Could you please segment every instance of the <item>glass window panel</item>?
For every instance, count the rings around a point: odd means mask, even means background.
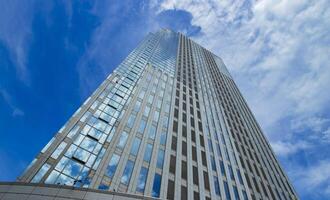
[[[67,136],[67,137],[71,138],[76,135],[77,132],[80,127],[77,123],[70,131]]]
[[[156,166],[161,169],[163,168],[163,164],[165,151],[161,149],[159,149],[157,157],[157,165]]]
[[[112,158],[111,158],[108,166],[106,171],[106,175],[110,177],[111,178],[112,178],[116,170],[120,157],[118,154],[113,154]]]
[[[150,160],[151,158],[153,145],[148,143],[146,147],[144,157],[144,161],[149,162],[150,162]]]
[[[74,183],[74,179],[67,176],[63,174],[60,174],[60,175],[57,180],[56,183],[56,184],[69,185],[73,185]]]
[[[233,186],[234,194],[235,196],[235,200],[240,200],[238,190],[236,186]]]
[[[225,170],[223,161],[220,161],[220,166],[221,172],[223,176],[227,176],[225,174]]]
[[[154,97],[154,95],[150,95],[148,99],[148,103],[152,104]]]
[[[80,164],[72,160],[69,160],[63,171],[63,173],[73,178],[77,178],[77,177],[83,166]]]
[[[139,127],[138,132],[143,134],[144,131],[146,126],[146,120],[142,119],[141,120]]]
[[[85,122],[86,120],[91,114],[88,110],[81,118],[80,121]]]
[[[111,142],[115,132],[116,132],[116,127],[113,127],[111,130],[109,135],[106,140],[108,140],[106,141],[110,143]]]
[[[103,190],[109,190],[109,186],[104,184],[100,184],[98,188],[98,189]]]
[[[234,175],[232,167],[229,165],[228,166],[229,170],[231,179],[234,180]]]
[[[134,162],[130,160],[128,160],[125,167],[123,174],[121,178],[121,183],[127,185],[128,185],[131,177],[134,165]]]
[[[45,182],[47,184],[55,184],[57,183],[56,180],[60,173],[58,171],[54,170],[53,170],[48,177]]]
[[[130,128],[132,128],[134,124],[136,116],[132,114],[131,114],[127,122],[127,126]]]
[[[98,142],[93,152],[91,153],[97,154],[98,154],[98,153],[102,147],[103,146],[99,143]]]
[[[160,138],[160,144],[165,146],[166,144],[166,132],[162,132]]]
[[[99,102],[100,101],[94,101],[91,107],[93,109],[94,109],[98,106]]]
[[[161,175],[156,173],[154,177],[154,180],[152,190],[152,197],[157,197],[157,199],[160,195],[161,181],[161,177],[162,179]]]
[[[231,200],[229,189],[228,185],[226,181],[224,181],[224,187],[227,200]]]
[[[248,200],[247,194],[246,191],[243,190],[243,194],[244,200]],[[279,194],[278,195],[279,197]]]
[[[82,160],[80,161],[86,162],[88,159],[90,155],[91,154],[87,151],[81,148],[78,148],[75,152],[73,156],[77,159]]]
[[[160,114],[159,111],[155,111],[153,121],[158,122]]]
[[[57,159],[59,156],[63,151],[67,145],[67,143],[65,142],[61,142],[59,146],[57,148],[52,154],[51,157],[55,159]]]
[[[68,158],[64,157],[62,157],[60,161],[58,163],[55,168],[57,170],[62,171],[65,166],[69,160]]]
[[[138,97],[141,99],[143,99],[146,92],[145,90],[141,90]]]
[[[95,171],[98,166],[100,162],[104,155],[105,151],[105,150],[103,147],[95,162],[93,166],[93,168]]]
[[[216,164],[215,160],[213,156],[211,156],[211,162],[212,170],[215,171],[216,171]]]
[[[71,145],[68,150],[67,150],[65,154],[67,157],[71,157],[73,155],[77,148],[77,146],[73,144],[71,144]]]
[[[142,114],[146,117],[148,117],[150,112],[150,107],[147,105],[144,110],[144,114]]]
[[[156,126],[155,125],[151,125],[149,129],[148,137],[153,140],[155,139],[156,133]]]
[[[99,138],[101,137],[103,133],[100,131],[94,128],[91,128],[89,132],[88,131],[88,135],[89,135],[97,139],[101,139]]]
[[[140,142],[141,144],[141,139],[140,139],[136,137],[135,136],[131,149],[130,154],[131,154],[135,156],[136,156],[139,150]]]
[[[79,145],[83,139],[85,137],[81,134],[77,134],[79,135],[75,138],[73,143],[77,145]]]
[[[243,180],[240,172],[237,168],[237,173],[239,180],[240,184],[243,185]]]
[[[218,179],[215,175],[214,178],[214,183],[215,191],[216,195],[221,196],[220,191],[220,187]]]
[[[142,102],[141,101],[137,101],[134,107],[134,111],[138,112],[140,109]]]
[[[86,124],[81,131],[81,134],[86,135],[87,135],[87,134],[91,128],[92,127]]]
[[[46,173],[47,173],[51,166],[49,164],[45,163],[39,170],[36,175],[35,175],[31,181],[32,183],[36,183],[40,182],[40,181]]]
[[[81,147],[91,152],[92,152],[97,144],[98,144],[97,141],[94,140],[88,137],[85,137],[81,144],[80,143],[80,147]]]
[[[123,149],[125,146],[126,142],[128,138],[128,133],[124,131],[124,133],[123,131],[119,139],[117,146],[117,148]]]
[[[96,156],[92,154],[89,158],[86,164],[86,166],[91,167],[94,162],[96,158]]]
[[[161,108],[162,100],[163,99],[158,98],[157,101],[156,107],[159,109]]]
[[[102,131],[104,131],[106,129],[107,125],[106,123],[100,120],[96,120],[94,124],[94,127]]]
[[[88,177],[89,169],[89,168],[85,166],[85,168],[84,166],[78,178],[78,180],[80,180],[83,182],[79,183],[74,184],[78,186],[82,183],[85,184],[88,184],[89,180],[90,181]]]
[[[145,184],[147,179],[148,171],[148,169],[144,167],[142,167],[140,173],[138,177],[137,186],[136,192],[137,191],[143,193],[145,188]]]

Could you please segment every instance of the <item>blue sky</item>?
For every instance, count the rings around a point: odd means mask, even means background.
[[[247,1],[235,0],[190,2],[185,0],[151,1],[38,1],[0,0],[0,71],[0,181],[13,181],[54,134],[113,69],[117,66],[148,32],[164,27],[183,32],[205,47],[222,57],[268,138],[297,191],[302,199],[330,199],[330,103],[329,87],[330,83],[330,2],[325,0],[277,0]]]

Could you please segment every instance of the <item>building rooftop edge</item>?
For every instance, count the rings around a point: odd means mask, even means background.
[[[108,191],[95,189],[87,188],[79,188],[71,186],[64,185],[48,184],[40,183],[36,183],[16,182],[0,182],[0,186],[5,186],[3,185],[12,186],[30,186],[39,187],[50,188],[67,189],[77,191],[82,191],[98,193],[113,195],[121,196],[126,197],[134,198],[139,199],[154,200],[158,200],[159,198],[152,197],[148,196],[140,195],[136,194],[119,192],[115,191]]]

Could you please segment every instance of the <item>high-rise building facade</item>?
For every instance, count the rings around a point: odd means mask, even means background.
[[[275,156],[269,144],[224,64],[220,58],[183,35],[183,34],[164,29],[154,33],[150,33],[139,45],[97,89],[74,114],[42,150],[18,180],[22,182],[56,184],[113,191],[169,199],[224,199],[228,200],[267,199],[289,200],[298,198],[293,188]]]

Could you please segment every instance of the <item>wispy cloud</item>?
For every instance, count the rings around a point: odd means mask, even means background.
[[[307,167],[303,167],[297,166],[290,172],[295,179],[297,180],[296,182],[299,188],[300,187],[305,189],[301,191],[302,194],[311,193],[310,198],[315,199],[319,199],[324,195],[330,195],[329,187],[330,185],[330,162],[329,160],[325,160],[311,165]]]
[[[293,143],[289,142],[279,141],[277,142],[271,143],[273,149],[278,156],[282,156],[286,157],[293,154],[297,153],[297,152],[302,150],[306,150],[313,147],[313,145],[305,141],[298,141]]]
[[[0,97],[4,98],[3,99],[11,109],[12,111],[12,115],[13,117],[20,116],[24,116],[24,111],[19,108],[16,106],[12,97],[7,91],[7,90],[0,88]]]
[[[1,1],[0,4],[2,10],[0,13],[0,25],[1,29],[0,34],[0,41],[9,49],[11,61],[15,64],[17,77],[23,82],[27,85],[30,85],[29,71],[26,65],[27,61],[27,57],[28,47],[30,42],[31,32],[31,26],[33,18],[33,9],[34,2],[28,1],[20,1],[15,0],[11,1]]]

